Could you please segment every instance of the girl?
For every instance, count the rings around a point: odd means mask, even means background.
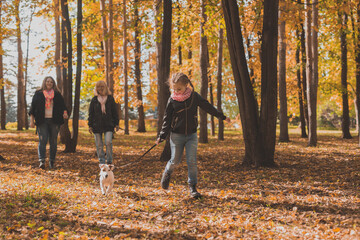
[[[37,126],[37,130],[39,137],[38,153],[40,164],[39,168],[45,169],[46,146],[48,139],[50,146],[50,153],[49,164],[50,168],[54,168],[54,164],[57,150],[57,138],[60,125],[64,123],[64,119],[68,119],[68,114],[65,105],[64,100],[59,90],[56,85],[56,83],[52,77],[48,76],[44,78],[44,79],[41,87],[35,93],[32,99],[31,107],[29,112],[30,118],[30,127]]]
[[[197,132],[198,119],[197,118],[197,112],[198,106],[206,112],[230,123],[230,119],[225,116],[214,108],[208,101],[200,96],[197,92],[193,91],[193,85],[187,76],[182,73],[175,73],[171,78],[169,82],[172,93],[168,101],[164,116],[162,128],[157,139],[156,144],[158,144],[165,139],[171,130],[170,140],[171,152],[171,158],[168,162],[163,173],[161,181],[161,185],[163,189],[168,189],[171,175],[175,167],[180,163],[184,148],[186,149],[186,156],[188,168],[188,182],[190,189],[190,195],[194,198],[200,198],[201,194],[196,190],[197,180],[197,164],[196,157],[198,141]],[[187,86],[191,85],[192,89]]]
[[[105,164],[105,161],[108,164],[112,164],[113,159],[112,154],[112,141],[114,129],[117,131],[119,130],[119,119],[117,111],[116,104],[114,98],[110,95],[111,93],[104,81],[98,81],[95,86],[94,95],[95,95],[92,99],[90,104],[89,111],[88,124],[90,133],[94,133],[96,147],[99,160],[100,164]],[[103,145],[102,134],[104,134],[104,138],[106,149],[106,161],[105,159],[105,154],[103,150]]]

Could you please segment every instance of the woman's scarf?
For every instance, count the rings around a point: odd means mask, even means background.
[[[54,91],[52,88],[49,92],[49,90],[43,90],[43,93],[45,97],[45,107],[49,109],[50,107],[51,109],[51,103],[54,97]]]
[[[185,93],[179,94],[174,92],[171,94],[171,98],[177,101],[182,102],[186,100],[190,97],[192,92],[191,88],[187,87],[185,91],[183,92]]]
[[[106,111],[105,104],[107,100],[108,95],[107,97],[107,95],[104,96],[98,95],[97,98],[101,105],[101,109],[103,114],[106,114]]]

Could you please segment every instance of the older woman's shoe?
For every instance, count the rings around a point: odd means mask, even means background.
[[[44,169],[45,169],[45,162],[40,162],[39,168]]]

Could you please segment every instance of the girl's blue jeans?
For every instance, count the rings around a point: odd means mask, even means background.
[[[171,158],[168,162],[164,170],[170,174],[174,171],[174,170],[177,165],[181,162],[182,155],[185,147],[186,153],[186,157],[188,169],[188,181],[189,185],[197,185],[197,160],[196,158],[198,142],[198,138],[197,133],[195,133],[188,135],[175,133],[171,133],[170,140],[171,154]]]
[[[113,156],[112,145],[113,132],[108,130],[108,132],[102,133],[94,133],[95,141],[97,152],[97,154],[99,161],[100,164],[105,164],[107,159],[107,164],[112,164],[113,159],[112,154]],[[104,140],[106,148],[106,161],[105,158],[105,154],[103,148],[103,141],[102,136],[104,133]]]
[[[39,160],[40,162],[44,162],[46,157],[46,145],[49,140],[50,150],[50,161],[54,161],[56,156],[57,148],[57,138],[60,126],[54,123],[53,123],[52,119],[45,119],[45,122],[38,126],[37,125],[37,130],[39,138],[38,153]]]

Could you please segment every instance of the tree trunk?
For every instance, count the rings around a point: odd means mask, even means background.
[[[24,96],[25,114],[25,128],[28,129],[29,129],[28,113],[27,108],[27,102],[26,97],[28,78],[28,69],[29,51],[30,36],[31,30],[31,25],[36,6],[31,6],[31,13],[29,21],[29,23],[26,35],[27,39],[27,44],[25,62],[25,73],[24,88],[24,92],[25,92]]]
[[[304,109],[303,92],[302,86],[301,71],[300,54],[301,48],[300,44],[297,44],[295,57],[297,66],[298,66],[296,72],[297,70],[297,79],[299,106],[300,122],[301,134],[301,138],[307,138],[306,127],[306,125]],[[296,32],[296,36],[299,43],[300,43],[301,39],[300,32],[297,28]]]
[[[154,10],[155,14],[154,18],[155,26],[155,31],[154,36],[155,34],[156,55],[156,71],[158,79],[158,84],[157,88],[158,92],[157,94],[158,104],[157,115],[158,113],[157,126],[157,135],[160,132],[162,125],[164,111],[164,107],[162,110],[161,108],[164,103],[163,102],[163,97],[160,93],[159,91],[161,90],[159,84],[163,84],[166,86],[163,81],[162,83],[159,78],[160,76],[160,66],[161,46],[161,34],[160,29],[162,28],[161,25],[161,21],[158,20],[161,18],[161,12],[162,0],[155,0],[154,3]],[[169,95],[170,97],[170,93],[168,93]]]
[[[348,69],[347,64],[347,38],[346,40],[347,34],[347,21],[348,17],[346,13],[342,12],[343,13],[339,14],[339,19],[342,27],[341,28],[340,32],[341,52],[341,71],[342,101],[343,105],[342,118],[342,138],[347,139],[351,139],[352,137],[350,133],[350,128],[349,105],[348,100],[347,77],[347,73]]]
[[[192,58],[192,53],[191,46],[189,46],[188,57],[189,60],[193,59]],[[192,70],[190,67],[188,74],[189,79],[192,79]]]
[[[289,142],[288,125],[287,104],[286,81],[286,23],[284,19],[282,19],[280,23],[279,26],[279,95],[280,109],[279,113],[280,125],[280,129],[279,142]],[[282,15],[284,12],[282,8],[286,8],[283,5],[279,10],[279,14],[281,18],[283,18]]]
[[[77,59],[76,72],[75,91],[74,102],[73,119],[72,123],[73,127],[73,130],[71,140],[71,145],[70,143],[68,149],[64,150],[67,152],[76,152],[76,150],[78,139],[79,120],[80,98],[81,77],[82,63],[82,8],[82,0],[77,0]]]
[[[307,86],[306,59],[306,50],[305,35],[305,31],[304,26],[305,25],[301,24],[301,30],[302,28],[301,35],[301,59],[302,83],[302,90],[303,90],[302,94],[304,102],[304,115],[307,129],[309,130],[309,116],[308,112],[307,93]]]
[[[18,60],[18,69],[17,73],[18,87],[17,98],[18,102],[17,111],[17,130],[22,130],[25,126],[25,107],[26,109],[25,102],[25,92],[24,75],[23,56],[21,44],[22,43],[21,38],[21,31],[20,8],[20,0],[16,0],[15,3],[15,7],[16,29],[17,40]]]
[[[106,11],[105,0],[100,0],[100,7],[101,17],[102,29],[103,37],[104,55],[104,62],[105,74],[106,82],[108,86],[110,85],[109,78],[109,41],[108,36],[109,38],[108,32],[106,15]]]
[[[241,120],[245,145],[245,155],[243,164],[255,164],[256,166],[260,166],[264,160],[265,154],[265,150],[263,142],[263,139],[259,130],[260,122],[259,124],[258,106],[255,97],[250,77],[248,70],[246,57],[243,43],[243,39],[240,25],[238,4],[236,0],[222,0],[222,7],[224,14],[229,50],[233,74],[236,88],[236,92]]]
[[[63,95],[65,104],[69,112],[70,117],[72,110],[72,41],[71,24],[69,14],[68,4],[67,0],[61,0],[62,20],[62,46],[63,72]],[[64,123],[61,127],[60,132],[63,136],[64,141],[65,145],[65,149],[64,152],[69,152],[72,148],[72,143],[70,129],[69,131],[68,119],[65,119]]]
[[[123,68],[124,76],[124,108],[125,112],[124,117],[124,133],[129,136],[129,116],[128,97],[128,76],[127,57],[127,26],[126,7],[126,0],[123,0],[123,28],[124,26],[123,35],[123,48],[124,64]]]
[[[181,30],[180,19],[178,18],[177,22],[176,22],[178,34],[178,43],[179,41],[178,50],[178,65],[181,66],[182,64],[182,49],[180,41],[181,41],[180,30]],[[177,8],[179,13],[181,12],[180,3],[178,3]]]
[[[138,107],[138,126],[137,131],[140,132],[146,132],[145,121],[145,117],[143,103],[141,77],[141,52],[140,33],[140,29],[139,24],[141,24],[141,21],[139,17],[139,13],[138,9],[139,5],[139,0],[135,0],[134,2],[135,12],[134,11],[135,19],[134,23],[135,33],[135,49],[134,47],[135,55],[135,77],[137,93]]]
[[[223,30],[220,26],[219,30],[219,34],[218,51],[217,71],[217,109],[222,112],[222,69],[223,49]],[[218,140],[224,140],[224,123],[222,119],[219,119],[218,136]]]
[[[278,6],[279,0],[269,0],[264,2],[264,10],[263,25],[261,51],[261,99],[260,122],[260,129],[265,149],[265,158],[261,165],[264,166],[275,166],[274,158],[276,135],[277,102],[277,61],[278,39]]]
[[[357,6],[357,32],[356,45],[355,52],[356,72],[356,96],[357,110],[358,108],[357,115],[357,119],[360,119],[360,110],[359,112],[360,106],[360,33],[360,3],[358,3]],[[359,141],[358,143],[360,147],[360,128],[358,125],[358,135]]]
[[[201,80],[201,84],[200,95],[205,99],[207,99],[208,89],[208,58],[207,39],[204,28],[207,18],[205,10],[206,6],[205,0],[201,0],[201,16],[200,41],[200,64]],[[204,110],[200,109],[199,112],[200,119],[199,142],[202,143],[208,143],[208,137],[207,118],[207,114]]]
[[[64,85],[68,80],[67,79],[67,75],[68,69],[66,68],[68,55],[67,50],[68,46],[67,45],[67,38],[65,12],[66,11],[65,6],[65,1],[67,0],[60,0],[61,14],[61,58],[60,56],[61,62],[61,86],[62,96],[66,96],[64,95],[66,91]],[[60,139],[61,143],[65,144],[66,143],[67,135],[69,135],[68,126],[67,124],[68,120],[65,120],[64,124],[60,126]],[[70,114],[70,110],[68,114],[69,116]]]
[[[306,30],[306,34],[305,38],[306,44],[306,60],[307,96],[308,107],[309,121],[309,129],[308,146],[317,146],[317,142],[316,125],[317,127],[316,118],[316,94],[314,74],[314,54],[313,50],[314,48],[314,44],[313,40],[316,39],[311,35],[315,33],[312,30],[312,20],[313,22],[312,15],[311,6],[310,0],[306,0],[305,22]]]
[[[161,44],[159,54],[158,82],[158,132],[160,131],[162,124],[163,120],[164,112],[168,99],[170,96],[170,91],[168,86],[166,83],[169,77],[170,71],[171,40],[172,18],[172,0],[164,0],[163,3],[164,12],[163,23],[163,29],[161,37]]]
[[[163,31],[161,37],[161,45],[159,50],[158,87],[158,132],[160,131],[162,126],[164,113],[168,99],[170,96],[170,92],[169,87],[166,83],[169,77],[170,71],[171,40],[172,18],[172,0],[164,0],[163,3],[164,14],[163,15]],[[168,161],[171,156],[169,137],[168,137],[163,151],[160,158],[161,161]]]
[[[3,71],[3,51],[2,44],[3,38],[4,37],[0,36],[0,95],[1,113],[1,117],[0,124],[1,130],[5,130],[6,128],[6,111],[5,92],[4,90],[5,88],[4,76]],[[2,33],[2,0],[0,0],[0,29]]]
[[[114,50],[114,45],[113,41],[114,37],[113,20],[113,0],[109,0],[109,29],[108,34],[109,32],[108,40],[109,44],[108,42],[109,49],[108,56],[109,60],[108,61],[109,66],[108,67],[109,73],[109,77],[108,86],[112,94],[113,92],[114,94],[114,72],[113,68]]]
[[[59,0],[54,0],[54,4],[55,8],[54,12],[55,20],[55,59],[56,73],[56,77],[57,85],[60,91],[62,92],[63,88],[63,86],[61,74],[61,36],[60,31],[61,31],[60,27],[59,12],[60,14],[59,4]]]
[[[213,90],[213,85],[211,79],[210,80],[209,87],[210,97],[210,101],[211,105],[215,106],[214,105]],[[214,136],[215,136],[215,125],[214,116],[211,115],[211,135]]]

